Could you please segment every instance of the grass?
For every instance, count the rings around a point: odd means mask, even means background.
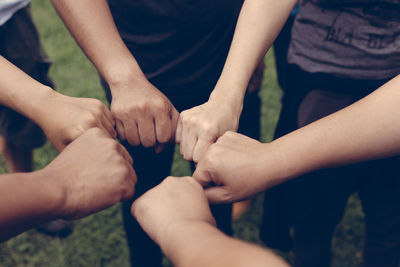
[[[0,245],[0,266],[55,266],[59,267],[74,266],[129,266],[127,245],[124,236],[120,206],[116,206],[87,218],[74,222],[74,232],[66,239],[52,238],[39,234],[34,230],[28,231],[11,240]],[[54,10],[49,1],[45,0],[34,0],[32,4],[33,15],[40,32],[41,38],[47,52],[55,61],[50,73],[57,86],[57,90],[66,95],[81,97],[95,97],[105,102],[105,96],[100,86],[96,71],[75,43]],[[350,199],[345,217],[342,222],[337,228],[333,244],[333,267],[351,267],[360,266],[361,258],[361,248],[363,237],[363,216],[357,196],[353,195]],[[268,54],[265,59],[268,68],[265,74],[261,95],[263,103],[262,114],[262,141],[270,141],[279,115],[281,94],[277,84],[272,54]],[[261,244],[257,234],[261,219],[262,194],[253,201],[250,211],[234,223],[235,235],[239,238]],[[47,164],[58,154],[48,143],[34,153],[34,164],[36,170],[42,168]],[[176,152],[172,174],[178,176],[191,174],[188,165]],[[4,161],[0,158],[0,172],[5,173]],[[164,265],[169,265],[167,260]]]

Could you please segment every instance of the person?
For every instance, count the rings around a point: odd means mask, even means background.
[[[396,47],[395,37],[399,32],[400,21],[398,16],[400,6],[398,1],[334,1],[301,1],[299,12],[293,27],[288,57],[290,65],[287,75],[289,89],[280,116],[275,136],[279,137],[344,107],[367,95],[400,73],[399,51]],[[264,213],[271,215],[264,217],[260,234],[264,242],[274,248],[285,250],[293,248],[295,266],[329,266],[331,259],[331,240],[336,226],[343,216],[348,198],[352,193],[357,192],[365,214],[366,240],[364,247],[363,261],[365,266],[393,266],[398,254],[396,250],[400,243],[395,225],[399,226],[400,222],[395,211],[400,209],[398,198],[400,188],[394,191],[391,185],[396,184],[398,169],[399,156],[385,159],[348,166],[317,171],[303,175],[301,179],[292,181],[267,192],[264,199]],[[293,237],[289,234],[293,226]]]
[[[400,154],[400,107],[397,103],[400,99],[400,75],[367,97],[342,110],[308,125],[269,143],[262,143],[237,133],[227,131],[215,144],[211,145],[199,162],[193,177],[168,177],[159,185],[149,191],[134,202],[131,211],[143,228],[162,249],[175,266],[288,266],[275,255],[257,247],[229,237],[215,229],[215,222],[208,207],[208,200],[212,203],[227,203],[250,198],[276,185],[316,169],[342,165],[392,156]],[[252,180],[247,179],[249,172],[252,176]],[[200,184],[205,188],[201,190]]]
[[[267,190],[279,184],[298,177],[303,174],[319,169],[345,165],[395,156],[400,154],[400,123],[398,119],[400,112],[398,102],[400,98],[400,74],[388,83],[361,100],[339,111],[292,132],[269,143],[262,143],[243,135],[231,132],[227,132],[212,145],[198,164],[193,176],[195,180],[205,187],[205,194],[211,203],[227,203],[249,198]],[[250,183],[244,174],[251,172],[252,179]]]
[[[48,86],[40,83],[27,75],[0,55],[0,104],[14,110],[23,115],[38,125],[43,131],[55,148],[60,152],[70,143],[90,128],[99,128],[103,130],[112,138],[116,138],[116,132],[114,128],[114,121],[110,112],[101,101],[96,99],[71,97],[58,93]]]
[[[136,180],[136,175],[131,165],[132,160],[127,151],[100,128],[92,128],[81,135],[70,144],[44,169],[28,173],[15,173],[0,175],[0,243],[26,230],[48,221],[62,218],[68,220],[81,218],[114,205],[122,200],[126,200],[132,197]]]
[[[114,140],[116,135],[111,114],[100,101],[93,99],[82,99],[65,96],[58,93],[28,76],[0,55],[0,104],[19,112],[41,127],[52,143],[62,153],[42,170],[31,172],[17,172],[0,176],[0,241],[4,241],[21,232],[45,222],[57,219],[75,219],[80,218],[113,205],[119,201],[128,199],[132,197],[136,180],[136,175],[132,167],[132,159],[124,148]]]
[[[194,1],[181,0],[173,2],[140,0],[126,1],[85,0],[79,2],[67,0],[54,0],[53,4],[78,43],[100,73],[107,97],[111,104],[111,111],[116,121],[118,136],[133,157],[138,179],[135,197],[139,196],[162,181],[169,174],[174,152],[174,141],[180,144],[180,152],[186,160],[197,162],[208,146],[228,130],[238,131],[247,135],[257,135],[260,102],[256,91],[246,93],[236,83],[236,76],[221,75],[224,63],[229,49],[238,15],[242,5],[243,0],[227,1]],[[160,250],[146,235],[130,214],[131,202],[123,203],[124,226],[126,230],[132,265],[139,266],[160,266],[161,256]],[[212,207],[218,227],[231,234],[231,205]]]
[[[207,266],[212,267],[259,266],[288,267],[287,263],[279,257],[271,252],[258,246],[227,236],[215,227],[215,220],[212,216],[207,199],[201,186],[191,177],[168,177],[160,184],[147,192],[133,203],[131,211],[142,227],[156,243],[160,245],[165,254],[172,262],[174,266]]]
[[[349,105],[368,94],[392,78],[400,72],[399,53],[396,49],[399,20],[399,4],[397,0],[389,0],[381,2],[369,1],[363,2],[349,1],[347,5],[340,1],[300,1],[300,8],[293,27],[288,57],[289,63],[296,64],[294,68],[297,74],[289,78],[298,107],[291,107],[296,113],[290,113],[287,118],[294,130]],[[269,214],[264,221],[262,232],[267,244],[276,248],[290,248],[290,227],[294,225],[294,236],[293,243],[296,266],[330,266],[330,247],[333,230],[342,217],[347,198],[353,191],[358,191],[366,217],[366,238],[363,261],[366,266],[392,266],[398,259],[399,234],[396,226],[400,223],[397,216],[400,205],[398,199],[400,187],[396,185],[397,157],[343,168],[323,170],[308,174],[305,179],[299,179],[285,183],[284,187],[289,188],[283,192],[278,187],[266,193],[265,200],[269,199],[273,191],[278,197],[265,206],[264,213]],[[286,0],[277,2],[252,0],[244,3],[228,57],[224,68],[243,85],[248,81],[251,73],[259,59],[265,54],[297,1]],[[233,66],[239,66],[248,71],[239,71]]]
[[[210,203],[228,203],[249,198],[282,183],[314,170],[334,167],[395,156],[400,154],[400,125],[399,121],[400,109],[398,104],[400,97],[400,74],[381,88],[365,98],[342,110],[319,120],[271,142],[263,144],[255,140],[233,132],[227,132],[212,145],[198,164],[193,178],[205,188],[205,194]],[[390,266],[398,266],[400,262],[400,246],[396,245],[391,252],[395,256],[391,258]],[[382,201],[392,200],[391,195],[399,188],[400,180],[390,183],[391,187]],[[400,215],[400,211],[395,202],[389,208],[396,219]],[[397,240],[400,236],[392,235],[392,240]],[[252,178],[250,182],[247,178],[249,172]],[[390,227],[396,226],[395,221]],[[397,197],[393,201],[399,201]]]
[[[20,69],[41,83],[50,87],[54,87],[53,83],[48,75],[48,71],[51,65],[51,60],[46,54],[40,42],[37,30],[31,16],[29,0],[12,0],[10,1],[1,1],[0,6],[0,55],[15,65]],[[0,106],[0,148],[5,160],[9,172],[31,172],[33,168],[33,150],[45,144],[46,138],[40,127],[25,116],[5,106]],[[62,237],[68,235],[72,229],[70,223],[62,220],[58,220],[39,225],[37,229],[41,232]],[[57,144],[56,148],[60,149],[61,146]],[[70,128],[67,132],[74,130]],[[93,103],[88,106],[93,107]]]

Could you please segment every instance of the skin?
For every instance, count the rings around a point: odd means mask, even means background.
[[[132,146],[140,145],[151,147],[157,144],[163,144],[173,140],[180,144],[180,151],[185,159],[197,162],[212,143],[225,132],[237,130],[248,80],[243,82],[238,80],[237,73],[242,77],[244,69],[245,75],[251,75],[255,68],[237,68],[234,61],[224,71],[209,99],[206,103],[184,111],[178,117],[178,113],[166,97],[146,79],[138,64],[121,39],[112,18],[107,2],[103,0],[86,0],[77,2],[70,0],[53,0],[54,5],[78,43],[94,64],[110,86],[113,98],[111,105],[111,111],[115,118],[119,138],[128,141]],[[283,19],[271,12],[273,16],[283,23]],[[245,25],[245,30],[252,29],[252,25]],[[108,47],[113,47],[112,51]]]
[[[1,56],[0,58],[0,104],[7,106],[24,115],[29,118],[41,127],[50,141],[58,151],[62,151],[68,144],[78,137],[88,129],[97,127],[106,131],[111,137],[115,138],[114,121],[110,112],[98,99],[80,98],[70,97],[58,93],[48,87],[43,85],[31,78]]]
[[[184,158],[188,160],[199,161],[208,147],[227,131],[237,131],[239,119],[242,109],[244,95],[248,84],[257,64],[265,54],[267,50],[272,44],[289,15],[294,6],[297,1],[291,0],[284,0],[280,1],[268,0],[246,0],[243,5],[235,32],[233,41],[222,73],[210,97],[209,101],[204,104],[182,112],[178,124],[176,135],[176,142],[181,144],[180,151]],[[262,24],[266,27],[261,28],[258,24]]]
[[[295,131],[270,143],[263,144],[244,136],[234,133],[227,133],[218,140],[216,144],[212,145],[198,165],[193,177],[206,188],[206,195],[212,203],[226,203],[248,198],[273,186],[313,170],[394,156],[400,154],[400,75],[399,75],[365,98],[342,110]]]
[[[109,85],[112,93],[111,111],[116,123],[118,137],[122,140],[127,140],[130,145],[135,146],[141,145],[145,147],[161,147],[175,138],[175,132],[179,114],[167,97],[163,94],[148,81],[134,58],[120,37],[112,17],[106,0],[85,0],[81,1],[61,0],[53,0],[53,4],[82,49],[93,63]]]
[[[132,167],[132,160],[125,148],[109,137],[104,131],[97,128],[93,128],[87,131],[66,147],[61,154],[42,170],[30,173],[14,173],[0,176],[0,241],[3,241],[41,223],[56,219],[78,219],[111,206],[122,200],[127,200],[133,196],[136,179],[136,175]]]
[[[180,144],[180,151],[184,158],[188,160],[199,161],[208,147],[227,131],[237,131],[239,119],[242,109],[244,95],[248,84],[258,62],[260,61],[279,33],[296,3],[296,0],[284,0],[280,1],[268,0],[245,0],[241,10],[234,36],[224,68],[215,88],[210,97],[209,101],[204,104],[182,112],[178,124],[176,134],[176,142]]]
[[[182,267],[191,266],[216,266],[220,267],[251,266],[288,266],[281,258],[262,248],[227,236],[215,227],[215,221],[211,214],[206,196],[200,185],[190,177],[177,178],[168,176],[161,184],[147,192],[132,204],[132,213],[143,228],[156,243],[160,245],[167,257],[173,262],[174,266]]]

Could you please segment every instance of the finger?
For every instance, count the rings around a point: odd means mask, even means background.
[[[185,160],[191,161],[193,158],[193,153],[195,146],[197,142],[197,136],[189,129],[186,128],[188,127],[184,127],[182,133],[182,137],[180,149],[183,156]]]
[[[171,119],[169,115],[169,113],[161,113],[155,115],[155,129],[156,139],[158,143],[165,143],[171,140],[171,130],[172,126],[171,123]]]
[[[107,119],[112,125],[114,127],[115,125],[115,121],[113,116],[110,110],[106,108],[108,107],[104,106],[103,107],[103,111],[104,115]]]
[[[139,136],[140,142],[144,147],[151,147],[155,145],[156,143],[155,131],[154,126],[154,122],[152,118],[146,117],[148,118],[140,118],[137,125],[138,129]]]
[[[178,116],[178,118],[175,134],[175,142],[179,144],[181,143],[182,137],[182,127],[183,129],[182,122],[182,116],[180,116],[182,115]]]
[[[126,137],[124,125],[121,121],[117,120],[116,121],[116,129],[117,127],[118,136],[121,141],[125,141],[126,139]]]
[[[126,137],[129,144],[133,146],[139,146],[140,144],[140,139],[139,135],[138,128],[136,121],[133,120],[128,123],[124,124],[126,125]]]
[[[202,156],[207,150],[210,145],[215,141],[213,140],[211,141],[203,138],[199,138],[196,145],[194,149],[193,156],[193,160],[195,163],[199,162]]]
[[[126,149],[126,148],[121,145],[121,144],[118,144],[118,150],[126,161],[131,165],[133,165],[133,160],[129,153]]]
[[[230,203],[234,202],[233,201],[232,197],[231,197],[229,192],[225,186],[214,186],[212,187],[206,188],[205,191],[204,191],[207,198],[211,204]]]
[[[179,118],[179,113],[174,107],[171,112],[171,140],[175,140],[175,138],[177,127],[178,122]]]
[[[105,118],[101,118],[101,123],[103,127],[114,140],[117,136],[116,130],[115,130],[113,125],[112,124],[108,119],[104,117]]]
[[[203,164],[200,162],[197,166],[193,174],[192,175],[193,179],[197,182],[203,187],[205,187],[211,184],[212,182],[212,178],[209,172],[203,168]]]

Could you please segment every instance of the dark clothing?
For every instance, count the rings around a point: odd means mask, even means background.
[[[302,0],[300,4],[300,11],[293,26],[292,37],[288,55],[289,63],[296,64],[306,71],[312,73],[326,73],[340,77],[345,77],[353,79],[363,79],[376,80],[387,79],[400,73],[400,0],[394,0],[382,2],[376,1],[370,4],[354,4],[354,1],[340,1],[347,4],[322,5],[310,0]],[[327,3],[336,1],[323,1]]]
[[[0,27],[0,54],[27,74],[36,80],[43,84],[53,87],[52,82],[48,76],[48,71],[52,61],[46,55],[40,43],[39,36],[31,17],[29,6],[21,9],[13,15],[13,17]],[[22,115],[4,106],[0,106],[0,134],[4,136],[6,140],[15,146],[21,146],[31,148],[35,148],[43,145],[46,140],[44,133],[38,126]]]
[[[185,0],[167,1],[137,0],[133,1],[123,0],[110,0],[109,3],[115,22],[123,40],[150,82],[166,95],[179,112],[201,104],[207,101],[222,71],[229,49],[239,12],[242,4],[242,0],[227,0],[215,1],[211,0],[189,1]],[[167,147],[161,154],[155,154],[153,150],[140,147],[132,147],[124,143],[134,160],[134,165],[138,178],[138,182],[136,186],[135,198],[158,184],[169,175],[174,152],[174,146]],[[159,248],[150,240],[130,214],[130,201],[123,205],[124,224],[130,249],[131,261],[133,266],[160,266],[161,254]],[[259,139],[260,102],[257,89],[254,93],[247,93],[238,131]],[[219,228],[228,234],[232,234],[231,221],[231,205],[221,205],[212,208]],[[111,95],[107,86],[103,81],[107,97],[111,102]]]
[[[364,266],[398,267],[400,254],[400,172],[398,168],[400,156],[388,159],[378,160],[354,165],[317,171],[304,175],[266,192],[264,203],[264,216],[261,237],[266,244],[274,248],[285,250],[294,248],[295,266],[315,266],[322,267],[329,266],[331,258],[330,249],[333,231],[342,218],[348,197],[355,192],[359,193],[365,215],[366,233],[366,239],[364,251]],[[291,65],[289,73],[289,92],[295,92],[287,95],[282,104],[282,111],[278,124],[285,127],[278,127],[276,133],[277,138],[345,107],[364,97],[386,82],[388,80],[359,80],[333,77],[327,74],[313,74],[302,71],[299,67]],[[293,242],[289,234],[291,226],[294,228]]]
[[[196,1],[178,0],[173,1],[157,0],[110,0],[109,3],[115,22],[124,41],[152,84],[162,92],[173,102],[187,102],[186,99],[207,99],[221,73],[230,45],[239,12],[242,4],[242,0],[200,0]]]

